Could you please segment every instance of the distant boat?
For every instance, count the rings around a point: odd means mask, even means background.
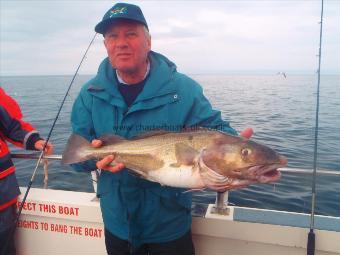
[[[284,78],[286,78],[286,73],[284,72],[278,72],[277,75],[283,75]]]

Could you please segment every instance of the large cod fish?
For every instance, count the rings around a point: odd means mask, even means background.
[[[123,163],[128,168],[146,180],[157,182],[163,185],[191,189],[202,189],[207,188],[218,191],[223,191],[247,186],[254,183],[265,183],[274,182],[280,179],[280,172],[276,169],[287,165],[286,157],[280,155],[270,148],[245,138],[229,135],[218,131],[202,129],[193,131],[186,131],[177,133],[162,131],[151,132],[130,140],[113,135],[100,138],[103,142],[103,146],[99,148],[92,147],[90,142],[78,135],[72,134],[69,139],[67,146],[63,154],[63,164],[69,164],[76,163],[91,159],[100,159],[108,155],[115,154],[115,159],[111,164]]]

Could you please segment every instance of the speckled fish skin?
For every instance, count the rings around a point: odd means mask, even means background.
[[[159,131],[148,133],[131,140],[127,140],[116,136],[107,136],[100,139],[104,141],[104,146],[97,148],[91,147],[88,141],[76,135],[71,136],[63,156],[63,163],[68,164],[90,159],[100,159],[108,155],[115,154],[115,159],[111,164],[123,163],[128,168],[147,180],[159,183],[163,185],[192,189],[208,188],[219,191],[243,187],[253,183],[266,183],[276,181],[280,178],[280,174],[276,169],[286,165],[287,160],[270,148],[245,138],[229,135],[218,131],[201,129],[176,133]]]

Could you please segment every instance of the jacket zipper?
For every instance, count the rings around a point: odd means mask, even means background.
[[[115,109],[115,125],[114,128],[116,134],[118,130],[118,112],[117,107],[113,108]]]

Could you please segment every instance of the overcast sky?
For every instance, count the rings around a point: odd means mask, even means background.
[[[306,0],[236,1],[190,1],[127,1],[139,5],[143,11],[149,26],[152,38],[152,49],[163,54],[176,63],[180,71],[188,73],[211,73],[268,72],[315,73],[318,61],[316,56],[319,48],[319,28],[321,1]],[[106,11],[113,5],[115,1],[68,1],[64,0],[54,1],[29,1],[1,0],[0,13],[0,75],[27,75],[70,74],[74,73],[94,33],[94,26],[99,22]],[[340,0],[325,0],[324,11],[323,51],[321,72],[325,73],[340,74]],[[80,74],[95,74],[100,61],[106,56],[102,36],[98,35],[85,61],[80,70]]]

